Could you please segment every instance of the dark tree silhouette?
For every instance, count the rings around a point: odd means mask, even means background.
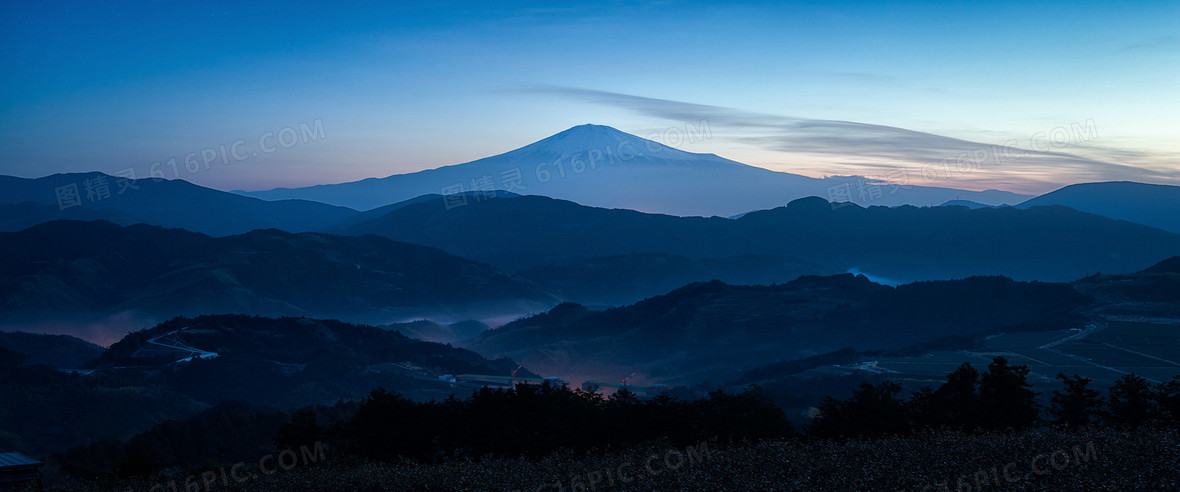
[[[722,391],[710,392],[708,398],[692,402],[689,413],[696,416],[710,425],[695,432],[694,439],[698,440],[715,437],[723,442],[746,439],[757,436],[761,438],[782,438],[796,435],[796,431],[786,418],[782,410],[754,384],[739,394],[729,394]]]
[[[818,413],[811,422],[806,425],[805,430],[809,436],[824,438],[848,436],[851,432],[844,401],[830,396],[825,396],[817,407]]]
[[[1149,381],[1134,374],[1128,374],[1117,380],[1114,385],[1110,387],[1107,420],[1111,424],[1124,426],[1135,429],[1158,417],[1156,405],[1156,396]]]
[[[715,391],[701,400],[681,400],[666,394],[644,399],[625,389],[609,397],[545,384],[539,386],[522,384],[510,389],[481,388],[469,397],[417,403],[379,387],[362,402],[341,402],[333,406],[308,407],[291,414],[252,407],[245,402],[226,402],[185,421],[168,421],[123,442],[107,440],[76,448],[55,457],[64,471],[85,479],[151,474],[167,468],[207,466],[209,461],[234,462],[272,452],[271,443],[282,450],[315,445],[320,440],[331,455],[386,460],[411,459],[422,463],[499,456],[540,458],[562,449],[577,453],[653,442],[677,446],[793,437],[797,434],[782,411],[755,385],[738,394]],[[996,357],[982,376],[968,364],[963,364],[936,390],[922,388],[904,402],[897,398],[902,388],[895,382],[861,383],[846,401],[828,397],[819,406],[820,414],[806,427],[810,435],[821,438],[875,437],[913,432],[914,428],[943,426],[968,430],[1022,428],[1035,424],[1037,407],[1027,381],[1028,369]],[[1109,411],[1101,414],[1105,422],[1137,428],[1156,419],[1174,421],[1180,413],[1180,376],[1155,387],[1142,377],[1127,375],[1110,388]],[[1084,426],[1100,414],[1102,399],[1084,377],[1059,375],[1064,388],[1054,392],[1050,411],[1059,425]],[[14,361],[20,357],[0,349],[0,369]],[[65,377],[46,367],[54,377]]]
[[[847,437],[878,436],[890,434],[902,434],[910,431],[909,412],[904,403],[896,398],[901,391],[900,385],[890,381],[884,381],[877,386],[863,381],[849,399],[842,401],[827,397],[819,408],[820,414],[807,429],[810,434],[819,437]]]
[[[1157,393],[1157,398],[1161,414],[1161,418],[1175,426],[1180,426],[1180,375],[1178,375],[1165,384],[1160,385]]]
[[[1049,412],[1053,417],[1056,424],[1072,427],[1082,427],[1096,422],[1097,418],[1101,415],[1103,402],[1100,392],[1089,388],[1090,378],[1085,378],[1075,374],[1072,378],[1060,373],[1056,377],[1062,380],[1064,386],[1062,391],[1054,390]]]
[[[316,444],[324,441],[327,437],[327,430],[318,424],[318,418],[313,407],[305,407],[292,414],[290,421],[279,428],[274,439],[275,446],[279,449],[297,449],[301,446],[307,446],[313,448]]]
[[[1031,385],[1027,380],[1029,370],[1027,366],[1010,366],[1004,357],[995,357],[986,372],[982,375],[979,387],[979,393],[981,417],[980,421],[983,427],[990,429],[1024,429],[1036,424],[1038,420],[1039,406],[1036,400],[1037,393],[1031,389]]]
[[[979,373],[970,364],[964,363],[947,376],[947,381],[936,390],[930,393],[918,393],[911,401],[911,408],[917,407],[915,411],[918,427],[950,427],[965,430],[972,430],[978,426],[980,406],[978,389]]]
[[[909,414],[913,428],[928,428],[935,425],[936,416],[932,414],[933,406],[934,391],[929,386],[920,388],[920,389],[912,393],[909,399],[905,402],[905,406]]]
[[[405,457],[433,463],[450,457],[515,456],[542,457],[561,449],[582,451],[611,446],[662,440],[675,445],[690,445],[705,440],[731,441],[788,437],[795,433],[784,412],[754,386],[738,395],[717,391],[700,400],[685,402],[666,395],[645,400],[624,389],[607,398],[592,393],[546,384],[539,385],[522,384],[510,389],[481,389],[465,400],[450,398],[441,402],[416,403],[381,389],[373,391],[354,416],[329,435],[328,443],[344,453],[383,460]],[[315,428],[305,415],[287,426],[289,435],[302,436]]]
[[[398,456],[412,456],[421,450],[430,449],[427,432],[420,423],[421,413],[417,404],[394,392],[389,392],[382,388],[373,390],[357,411],[356,415],[344,426],[342,448],[357,455],[380,459],[391,459]]]

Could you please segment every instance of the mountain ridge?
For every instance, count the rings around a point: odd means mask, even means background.
[[[1062,205],[1081,211],[1142,224],[1161,229],[1174,233],[1180,233],[1180,186],[1143,183],[1124,181],[1081,183],[1069,185],[1018,204],[1016,208],[1026,208],[1044,205]]]
[[[738,219],[683,217],[585,206],[569,201],[537,196],[485,200],[449,210],[439,204],[421,203],[400,208],[377,219],[348,228],[346,234],[377,234],[396,240],[435,247],[512,272],[549,265],[559,266],[616,255],[680,255],[692,260],[729,258],[745,255],[763,255],[782,258],[787,266],[807,259],[811,272],[795,271],[761,281],[787,282],[802,273],[836,273],[854,270],[900,281],[958,278],[974,275],[1006,275],[1022,280],[1071,281],[1097,271],[1134,271],[1180,253],[1180,235],[1145,226],[1056,206],[1028,208],[905,207],[860,207],[854,204],[833,204],[817,196],[795,200],[786,206],[749,213]]]
[[[835,191],[848,190],[856,177],[815,178],[771,170],[734,161],[717,155],[687,152],[602,125],[579,125],[519,148],[477,160],[415,172],[341,183],[257,191],[238,191],[243,195],[272,200],[301,198],[366,210],[430,193],[448,194],[487,188],[570,200],[587,205],[683,216],[724,217],[782,205],[792,199],[810,195],[827,196]],[[993,190],[980,192],[906,184],[869,198],[873,205],[919,204],[935,205],[957,198],[997,204],[1020,202],[1024,195]]]
[[[919,282],[889,288],[852,273],[832,276],[804,276],[784,284],[765,286],[738,286],[716,281],[694,283],[626,306],[597,310],[572,303],[560,304],[549,311],[487,331],[459,345],[490,357],[510,357],[542,373],[576,376],[595,373],[621,377],[634,370],[663,383],[689,384],[721,378],[729,371],[735,378],[742,369],[785,359],[784,354],[803,357],[850,347],[857,349],[896,349],[941,338],[995,332],[1063,329],[1083,325],[1085,318],[1072,312],[1091,301],[1065,283],[1019,282],[1003,277],[974,277],[958,280]]]
[[[377,236],[338,236],[316,233],[292,233],[271,229],[218,238],[184,230],[139,224],[123,227],[106,222],[53,221],[14,233],[0,233],[0,309],[6,325],[134,312],[147,320],[228,312],[276,316],[308,315],[384,323],[410,317],[452,318],[456,321],[533,311],[553,305],[552,297],[527,281],[509,276],[491,266],[454,256],[438,249],[393,241]]]
[[[359,212],[353,209],[304,200],[267,201],[203,187],[180,179],[127,179],[98,172],[62,173],[34,179],[0,175],[0,210],[13,215],[0,221],[4,232],[14,232],[49,219],[103,219],[126,225],[131,222],[170,227],[178,227],[215,236],[238,234],[257,229],[277,228],[294,232],[306,232],[331,226]]]

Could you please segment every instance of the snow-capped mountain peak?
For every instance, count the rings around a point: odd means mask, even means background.
[[[583,124],[566,130],[521,148],[514,150],[502,155],[518,159],[524,156],[541,156],[548,159],[565,158],[579,156],[585,158],[616,158],[619,162],[635,164],[648,163],[654,160],[665,164],[683,160],[700,160],[717,161],[722,159],[713,154],[696,154],[680,150],[657,141],[630,134],[605,125]]]
[[[474,190],[490,197],[495,189],[522,195],[541,195],[573,201],[585,205],[678,215],[727,216],[785,205],[792,200],[809,196],[832,197],[831,190],[846,184],[747,165],[712,154],[687,152],[653,139],[644,138],[602,125],[587,124],[576,126],[515,150],[466,163],[417,172],[347,183],[243,193],[260,199],[304,199],[368,210],[430,194],[458,197]],[[984,192],[910,186],[902,193],[883,195],[869,205],[892,205],[901,204],[936,205],[957,197],[986,203],[1013,200],[1009,193],[998,199]],[[701,135],[686,135],[681,143],[698,142]],[[464,205],[459,198],[444,202],[449,207]]]

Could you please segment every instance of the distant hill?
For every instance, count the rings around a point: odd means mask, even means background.
[[[1180,252],[1180,235],[1061,207],[970,209],[962,207],[861,207],[851,204],[833,204],[815,197],[793,201],[786,207],[748,213],[739,219],[682,217],[589,207],[543,196],[489,199],[448,210],[436,202],[404,206],[381,217],[346,229],[347,234],[378,234],[396,240],[436,247],[511,271],[527,269],[532,274],[549,264],[564,272],[576,272],[590,259],[626,255],[671,255],[690,259],[676,276],[735,281],[749,268],[736,260],[734,268],[713,268],[700,271],[699,262],[712,259],[722,262],[749,254],[777,258],[762,280],[787,282],[801,272],[829,274],[854,271],[897,281],[956,278],[978,275],[1004,275],[1022,280],[1071,281],[1097,271],[1121,272],[1138,270]],[[634,271],[643,278],[672,277],[668,272],[645,273],[643,268]],[[612,275],[600,270],[593,275]]]
[[[1005,275],[1019,280],[1070,281],[1096,271],[1134,271],[1180,252],[1180,235],[1061,207],[1035,207],[1024,209],[1008,207],[971,210],[959,207],[832,207],[819,199],[794,202],[791,207],[753,213],[737,220],[750,230],[739,240],[744,243],[781,245],[795,256],[822,263],[845,265],[855,260],[860,270],[876,276],[904,281],[928,279],[960,278],[973,275]],[[795,231],[807,231],[801,240]]]
[[[996,208],[996,205],[989,205],[971,201],[967,200],[951,200],[939,205],[942,206],[962,206],[966,207],[970,209],[991,208]]]
[[[111,208],[96,209],[77,207],[73,207],[62,210],[56,205],[31,202],[24,202],[16,204],[0,204],[0,232],[12,232],[19,231],[38,224],[58,220],[80,220],[85,221],[104,220],[121,225],[127,225],[144,222],[142,220]]]
[[[699,257],[717,249],[733,221],[722,218],[684,218],[666,215],[647,214],[630,210],[596,208],[540,196],[525,196],[516,198],[498,198],[476,202],[448,210],[441,203],[427,202],[405,206],[377,218],[341,231],[351,235],[374,234],[414,243],[440,247],[464,257],[474,258],[511,270],[550,263],[564,263],[571,260],[633,253],[676,254]]]
[[[1097,274],[1069,283],[1075,290],[1094,300],[1074,312],[1086,318],[1085,329],[1021,331],[986,335],[954,335],[896,350],[856,350],[848,348],[809,357],[776,362],[751,370],[729,384],[738,387],[754,383],[775,397],[778,403],[802,411],[819,403],[824,396],[849,395],[859,382],[890,380],[902,384],[904,394],[925,386],[937,387],[946,381],[946,373],[963,363],[971,363],[980,371],[988,358],[998,355],[1029,365],[1032,390],[1040,392],[1041,404],[1048,405],[1053,391],[1061,388],[1055,374],[1078,374],[1093,380],[1092,387],[1109,387],[1119,378],[1130,373],[1160,381],[1167,381],[1180,372],[1180,326],[1175,325],[1180,316],[1180,257],[1174,257],[1140,272],[1113,274]]]
[[[1125,220],[1158,228],[1180,234],[1180,186],[1175,186],[1126,182],[1100,182],[1071,185],[1021,203],[1016,207],[1023,208],[1048,205],[1061,205],[1082,211],[1121,220]]]
[[[166,387],[122,379],[118,373],[106,378],[91,378],[77,374],[69,374],[48,365],[32,363],[29,356],[0,346],[0,411],[0,449],[9,450],[18,449],[33,456],[45,457],[51,453],[63,451],[70,447],[106,439],[121,439],[167,420],[181,419],[202,410],[205,406]]]
[[[606,126],[589,124],[576,126],[515,150],[470,162],[412,173],[345,183],[239,193],[265,199],[303,199],[367,210],[427,194],[454,193],[463,191],[500,190],[522,194],[542,195],[600,207],[628,209],[685,216],[732,216],[749,211],[781,206],[794,199],[813,195],[827,196],[830,190],[846,190],[851,200],[858,200],[853,181],[880,191],[869,199],[873,205],[911,204],[933,206],[958,197],[986,203],[1015,203],[1028,197],[994,189],[981,192],[909,185],[897,190],[854,177],[822,179],[774,171],[733,161],[713,154],[689,153]],[[687,139],[703,138],[703,135],[686,135]]]
[[[961,280],[914,283],[893,288],[873,283],[864,277],[846,274],[828,277],[805,277],[779,286],[733,286],[719,282],[697,283],[631,305],[599,311],[567,302],[548,312],[490,330],[463,345],[489,357],[514,357],[535,370],[569,378],[588,377],[615,380],[635,371],[650,381],[688,384],[708,380],[721,383],[761,364],[841,350],[895,349],[951,336],[998,332],[1002,330],[1048,330],[1082,325],[1085,320],[1071,312],[1089,301],[1067,284],[1023,283],[1000,277],[977,277]]]
[[[445,325],[426,320],[418,320],[416,321],[383,325],[382,328],[400,333],[408,337],[420,340],[438,343],[453,343],[475,337],[489,328],[487,324],[472,320]]]
[[[1156,264],[1139,272],[1123,273],[1097,274],[1072,282],[1078,290],[1094,297],[1106,305],[1100,311],[1105,314],[1126,315],[1145,317],[1180,318],[1180,256],[1176,256]]]
[[[397,242],[376,236],[356,237],[263,230],[219,239],[184,230],[138,225],[123,227],[104,222],[55,221],[15,233],[0,233],[0,311],[6,323],[95,313],[102,314],[132,311],[151,318],[228,312],[264,315],[311,315],[383,322],[412,316],[479,320],[482,316],[534,312],[553,304],[551,298],[529,283],[509,277],[495,268],[454,256],[436,249]]]
[[[0,332],[0,346],[15,352],[29,356],[27,363],[32,364],[45,364],[64,369],[75,369],[80,368],[99,357],[105,349],[99,346],[75,337],[64,335],[50,335],[20,332]]]
[[[216,236],[238,234],[257,229],[275,228],[293,232],[312,231],[332,226],[358,212],[351,209],[302,200],[265,201],[202,187],[182,180],[147,179],[129,180],[96,172],[85,173],[59,174],[33,179],[0,175],[0,231],[17,231],[38,223],[66,219],[87,220],[102,219],[121,224],[140,223],[181,228]],[[58,189],[76,190],[75,200],[59,201]]]
[[[435,194],[428,194],[420,196],[355,214],[339,222],[323,228],[319,232],[337,233],[367,222],[378,219],[387,214],[405,207],[418,204],[430,204],[447,209],[447,204],[443,195]],[[469,201],[473,202],[493,198],[511,198],[521,196],[516,194],[502,191],[495,191],[483,193],[463,192],[451,197],[460,197],[465,202]]]
[[[1150,267],[1144,270],[1142,273],[1163,273],[1180,274],[1180,256],[1175,256]]]
[[[693,282],[718,279],[737,284],[768,284],[790,280],[802,275],[839,273],[840,271],[807,261],[788,259],[772,255],[747,254],[723,258],[693,258],[676,254],[633,253],[573,260],[566,263],[550,263],[522,269],[517,273],[565,299],[573,299],[585,304],[614,305],[628,304],[647,297],[661,294]]]
[[[204,446],[225,452],[227,443],[217,437],[223,433],[244,439],[243,433],[257,432],[258,419],[239,421],[219,416],[224,409],[247,407],[242,401],[273,411],[363,399],[373,388],[384,387],[417,400],[442,400],[453,393],[465,398],[476,388],[470,385],[454,385],[437,379],[437,374],[508,374],[520,365],[508,359],[490,360],[468,350],[416,340],[376,327],[307,318],[272,318],[238,315],[222,315],[172,319],[154,327],[130,333],[91,360],[90,373],[71,374],[37,363],[30,356],[5,347],[11,345],[36,353],[49,346],[66,347],[87,346],[79,340],[41,335],[0,333],[0,444],[0,449],[18,449],[39,457],[97,441],[95,451],[101,456],[105,439],[123,439],[161,423],[176,430],[177,422],[215,405],[206,415],[215,432],[187,434],[175,442],[188,446]],[[186,447],[178,453],[204,465],[211,456]],[[538,377],[523,367],[516,373],[523,377]],[[264,436],[261,442],[270,444],[274,432]],[[274,422],[276,426],[286,420],[285,416]]]
[[[437,374],[507,374],[519,365],[509,359],[489,360],[469,350],[414,339],[378,327],[307,318],[273,318],[236,315],[219,315],[173,319],[146,330],[130,334],[111,346],[93,365],[100,372],[119,366],[119,372],[135,371],[145,382],[164,385],[197,400],[211,404],[235,398],[278,409],[362,398],[371,390],[381,386],[417,399],[444,398],[452,392],[468,393],[472,388],[456,388],[438,380]],[[531,371],[520,370],[521,377],[537,377]],[[195,353],[215,354],[185,359]]]

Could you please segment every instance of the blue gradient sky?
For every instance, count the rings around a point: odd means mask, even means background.
[[[134,170],[146,178],[153,163],[245,140],[250,159],[164,173],[218,189],[261,189],[356,180],[454,164],[510,150],[581,123],[598,123],[643,136],[708,120],[710,138],[680,145],[683,150],[715,153],[757,166],[815,176],[843,174],[882,175],[895,168],[919,169],[942,156],[997,143],[1037,151],[1017,161],[939,176],[937,186],[1041,192],[1069,183],[1121,179],[1180,185],[1180,96],[1180,2],[1060,2],[752,3],[725,6],[673,1],[585,5],[442,3],[328,5],[322,2],[214,3],[180,7],[156,3],[5,2],[0,16],[3,74],[0,78],[0,174],[34,177],[60,172]],[[259,137],[320,120],[325,137],[269,152],[257,151]],[[1073,127],[1087,129],[1052,147],[1045,137]]]

